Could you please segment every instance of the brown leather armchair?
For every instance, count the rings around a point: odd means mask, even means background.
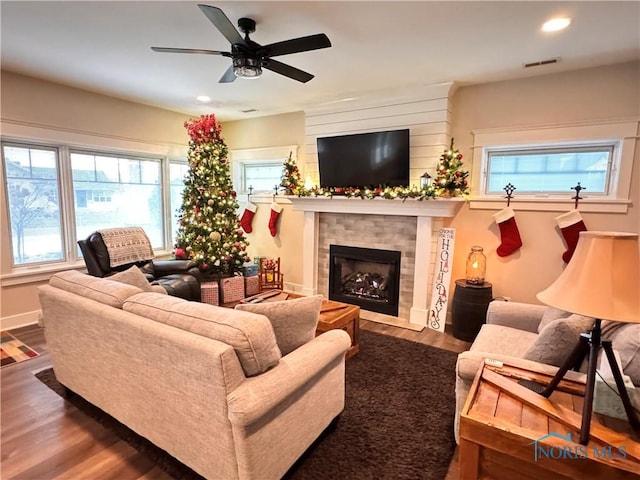
[[[200,301],[200,273],[196,265],[189,260],[153,260],[122,265],[112,268],[108,251],[101,235],[97,232],[93,232],[85,239],[77,242],[81,250],[89,274],[98,277],[107,277],[120,271],[127,270],[133,265],[137,265],[145,275],[151,284],[160,285],[166,290],[168,294],[189,300]]]

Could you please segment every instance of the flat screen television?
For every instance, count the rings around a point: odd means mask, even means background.
[[[400,186],[407,187],[409,183],[409,129],[385,131],[348,135],[317,138],[317,146],[320,180],[320,186],[325,188],[332,187],[357,187]]]

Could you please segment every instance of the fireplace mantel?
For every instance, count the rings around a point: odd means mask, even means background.
[[[303,293],[308,295],[319,293],[317,284],[319,213],[342,214],[388,215],[416,217],[416,251],[414,263],[413,296],[409,322],[416,329],[421,329],[427,326],[429,296],[428,292],[429,264],[432,253],[432,227],[434,219],[454,217],[464,202],[462,198],[425,200],[408,199],[404,200],[398,199],[393,200],[380,198],[368,199],[337,197],[307,197],[285,196],[292,204],[293,209],[304,212],[303,253],[304,262],[303,277]]]
[[[345,213],[383,215],[448,218],[455,216],[465,201],[461,198],[424,200],[408,199],[404,200],[398,199],[391,200],[382,198],[368,199],[340,197],[308,197],[286,196],[291,202],[294,210],[310,212]]]

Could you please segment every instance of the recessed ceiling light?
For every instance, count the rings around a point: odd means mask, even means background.
[[[553,32],[565,29],[569,26],[571,22],[571,18],[566,17],[560,18],[554,18],[545,22],[542,26],[541,30],[545,32]]]
[[[211,102],[211,98],[208,96],[204,95],[200,95],[196,97],[196,99],[197,101],[203,103],[207,103]]]

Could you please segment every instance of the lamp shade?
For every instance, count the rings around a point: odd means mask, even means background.
[[[640,323],[640,260],[638,234],[632,233],[583,231],[580,235],[573,257],[560,276],[548,288],[537,294],[537,298],[543,303],[569,312],[604,320],[636,323]]]

